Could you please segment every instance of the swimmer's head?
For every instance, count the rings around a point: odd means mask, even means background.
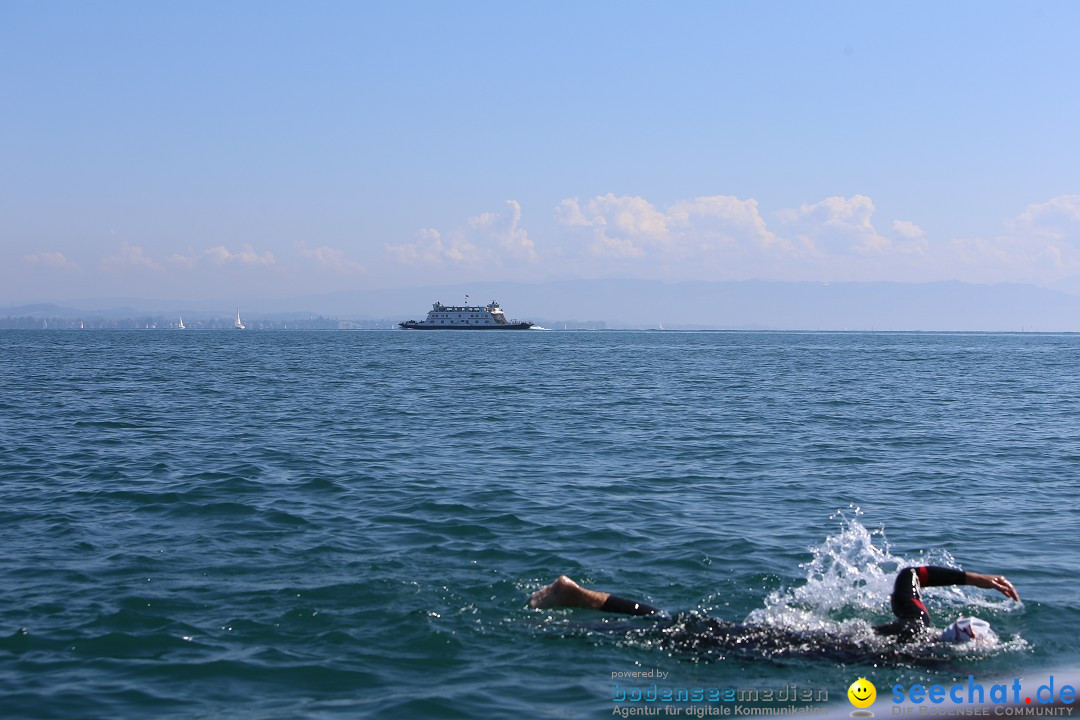
[[[989,638],[992,634],[989,623],[978,618],[972,617],[963,617],[958,619],[942,631],[939,639],[945,642],[952,642],[956,643]]]

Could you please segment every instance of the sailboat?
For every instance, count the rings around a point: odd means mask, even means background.
[[[178,329],[182,330],[187,328],[186,327],[181,316],[179,319]]]
[[[239,310],[237,308],[236,318],[234,324],[234,328],[238,330],[245,330],[245,325],[241,321]]]

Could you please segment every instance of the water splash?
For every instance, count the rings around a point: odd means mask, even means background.
[[[854,616],[868,618],[888,612],[888,599],[896,572],[907,564],[905,559],[892,554],[883,529],[870,531],[859,521],[860,509],[853,508],[848,511],[839,511],[829,519],[840,519],[840,529],[817,546],[810,548],[813,558],[799,566],[805,570],[805,579],[801,585],[780,589],[769,594],[762,608],[751,612],[745,622],[752,624],[765,624],[802,629],[820,629],[831,621],[848,619]]]
[[[839,530],[811,549],[812,559],[800,565],[806,572],[804,581],[797,586],[778,589],[767,596],[762,608],[752,611],[743,622],[752,626],[770,626],[781,630],[824,633],[855,642],[876,645],[893,642],[875,635],[872,625],[892,619],[889,600],[896,574],[904,567],[930,564],[955,568],[960,566],[948,551],[936,548],[911,557],[894,554],[882,527],[870,531],[860,521],[862,511],[854,505],[829,517],[840,522]],[[944,626],[960,615],[980,614],[991,620],[996,613],[1016,611],[1017,604],[969,587],[936,587],[924,589],[924,599],[937,625]],[[1019,636],[1005,641],[995,635],[977,643],[946,648],[953,655],[985,655],[1024,649],[1028,646]]]

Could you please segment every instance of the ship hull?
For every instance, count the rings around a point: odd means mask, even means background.
[[[437,325],[410,321],[399,323],[399,327],[403,329],[418,330],[466,330],[470,331],[491,330],[499,331],[504,330],[527,330],[533,327],[533,323],[529,322],[523,323],[512,323],[496,325],[476,325],[472,326],[466,325]]]

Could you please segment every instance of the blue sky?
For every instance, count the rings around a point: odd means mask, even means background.
[[[1080,3],[1052,3],[657,3],[355,2],[277,3],[0,2],[0,304],[111,297],[243,299],[502,279],[517,282],[609,277],[679,280],[854,280],[1020,282],[1080,291]]]

